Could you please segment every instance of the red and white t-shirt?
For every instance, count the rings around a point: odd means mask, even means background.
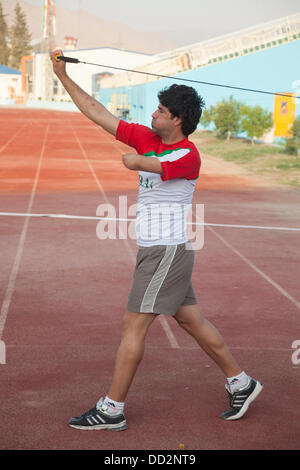
[[[136,225],[137,245],[142,246],[165,245],[173,245],[187,242],[186,233],[186,220],[191,204],[196,181],[199,176],[201,162],[199,152],[193,143],[186,138],[179,142],[169,145],[163,144],[161,138],[149,128],[140,124],[128,123],[121,120],[116,133],[116,139],[136,149],[138,154],[146,156],[159,158],[162,166],[163,175],[141,171],[139,173],[139,183],[138,204]]]

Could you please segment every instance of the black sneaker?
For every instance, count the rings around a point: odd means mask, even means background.
[[[72,418],[69,421],[69,425],[74,428],[78,429],[87,430],[104,430],[119,431],[127,429],[127,425],[125,417],[123,413],[115,416],[113,416],[107,413],[108,406],[104,404],[102,397],[98,402],[95,407],[85,413],[81,416]]]
[[[229,396],[230,405],[230,409],[222,413],[221,417],[225,420],[236,420],[241,418],[246,412],[251,402],[259,395],[263,388],[263,384],[251,378],[247,386],[238,390],[233,393],[231,393],[229,386],[225,385],[227,391]]]

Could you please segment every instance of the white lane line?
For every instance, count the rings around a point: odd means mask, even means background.
[[[0,153],[2,153],[7,147],[17,136],[26,126],[25,126],[21,128],[20,128],[1,148],[0,146]]]
[[[300,227],[288,227],[268,226],[247,225],[222,224],[210,223],[195,223],[195,225],[201,225],[213,227],[220,227],[235,228],[246,229],[267,230],[272,230],[277,231],[275,230],[288,231],[296,231],[300,232]]]
[[[72,219],[99,220],[124,221],[133,222],[137,219],[131,218],[114,218],[94,216],[84,216],[68,214],[62,214],[40,213],[24,213],[4,212],[0,212],[0,216],[7,217],[11,216],[22,217],[46,217],[53,218]],[[220,224],[213,223],[193,222],[187,222],[187,225],[192,225],[212,227],[239,228],[250,229],[254,229],[286,231],[293,231],[300,232],[300,227],[287,227],[265,226],[254,226],[242,225]],[[98,186],[101,184],[95,174],[95,176],[98,181]],[[105,199],[108,204],[108,200],[105,196],[105,193],[103,192]]]
[[[170,344],[173,349],[179,349],[180,347],[176,338],[173,333],[167,320],[166,316],[162,315],[159,315],[159,320],[164,331],[168,339]]]
[[[104,190],[94,170],[94,169],[89,160],[87,154],[84,149],[71,123],[70,122],[70,126],[71,128],[78,145],[85,160],[89,168],[100,191],[106,202],[107,203],[109,202],[107,198]]]
[[[107,204],[109,203],[108,199],[102,186],[96,174],[80,141],[74,129],[71,124],[70,124],[75,137],[77,142],[86,161],[91,171],[99,189],[104,198]],[[177,349],[180,347],[171,329],[167,320],[164,316],[160,315],[159,320],[172,348]],[[135,267],[136,257],[125,235],[122,240],[125,242],[131,261]]]
[[[270,284],[280,293],[284,296],[290,301],[300,310],[300,303],[291,295],[276,282],[260,269],[246,257],[238,250],[236,249],[226,240],[223,237],[210,227],[207,229],[212,232],[218,239],[234,253],[238,256],[250,267],[258,274],[266,280]]]
[[[0,338],[2,337],[13,294],[15,287],[16,280],[19,269],[24,247],[30,217],[25,215],[25,219],[20,237],[18,246],[17,251],[14,262],[10,275],[7,288],[4,297],[0,313]],[[31,212],[35,195],[41,167],[42,161],[44,154],[45,146],[49,128],[49,125],[46,129],[38,164],[33,185],[27,209],[27,213]]]
[[[70,215],[66,214],[36,213],[14,213],[0,212],[0,216],[17,217],[48,218],[70,219],[79,220],[97,220],[118,221],[122,221],[135,222],[136,219],[120,218],[105,217],[95,216],[90,216]]]

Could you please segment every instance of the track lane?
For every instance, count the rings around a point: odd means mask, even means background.
[[[30,222],[10,311],[4,331],[9,362],[1,369],[2,419],[2,448],[112,449],[178,449],[178,442],[185,442],[185,449],[264,449],[297,448],[299,440],[297,392],[299,386],[298,371],[292,366],[290,344],[299,328],[299,315],[295,306],[264,280],[258,281],[258,274],[206,229],[204,249],[196,253],[194,283],[203,312],[219,327],[229,346],[251,373],[265,381],[265,391],[245,419],[230,425],[217,417],[228,406],[222,385],[224,378],[186,333],[171,324],[180,348],[172,350],[158,322],[150,329],[145,356],[132,387],[126,408],[130,426],[126,433],[83,433],[68,428],[66,424],[73,410],[75,414],[91,406],[91,402],[98,399],[99,385],[109,386],[114,351],[118,345],[118,332],[122,323],[124,301],[127,297],[132,267],[126,250],[120,250],[116,240],[98,241],[90,222],[38,219]],[[69,212],[80,215],[92,214],[103,200],[96,184],[84,169],[82,155],[73,148],[66,159],[55,145],[55,128],[59,134],[66,120],[60,116],[54,123],[54,114],[50,113],[50,135],[33,205],[33,212]],[[227,191],[201,190],[199,183],[195,200],[205,204],[205,216],[214,221],[238,223],[247,219],[248,223],[264,222],[288,225],[295,220],[294,216],[299,196],[289,191],[283,196],[281,192]],[[290,235],[276,235],[273,245],[267,250],[270,234],[257,235],[221,228],[214,228],[226,240],[287,290],[292,285],[294,297],[297,287],[294,271],[290,269],[289,258],[298,252],[293,241],[287,251],[282,250],[282,236],[287,240]],[[91,149],[93,157],[92,164],[111,203],[117,206],[121,171],[112,181],[102,178],[100,157],[88,145],[96,129],[87,130],[88,124],[76,114],[72,122],[88,156]],[[19,196],[12,193],[10,197],[2,194],[1,201],[12,209]],[[130,204],[135,202],[136,192],[129,189],[133,181],[125,189]],[[277,197],[282,199],[289,211],[278,209]],[[108,161],[120,158],[117,153],[102,155]],[[61,166],[56,176],[53,170],[56,157]],[[4,227],[8,238],[15,222]],[[120,284],[117,292],[110,289],[116,282]],[[80,192],[80,174],[83,170],[84,175]],[[175,408],[170,418],[170,407],[175,403]],[[265,217],[259,220],[259,208]],[[22,404],[22,420],[20,424],[20,404]],[[99,279],[99,263],[103,276]],[[133,252],[136,244],[131,240]]]

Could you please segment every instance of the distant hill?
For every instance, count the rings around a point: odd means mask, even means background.
[[[153,54],[162,52],[175,48],[174,43],[168,40],[159,34],[138,32],[126,25],[121,24],[117,22],[107,20],[84,11],[73,11],[62,8],[56,8],[57,24],[57,46],[64,47],[64,36],[72,36],[78,39],[78,48],[88,48],[108,46],[123,49],[139,52]],[[27,23],[34,42],[39,41],[42,37],[42,8],[31,4],[23,0],[1,0],[3,10],[9,27],[14,19],[14,9],[17,2],[18,1],[27,18]]]

